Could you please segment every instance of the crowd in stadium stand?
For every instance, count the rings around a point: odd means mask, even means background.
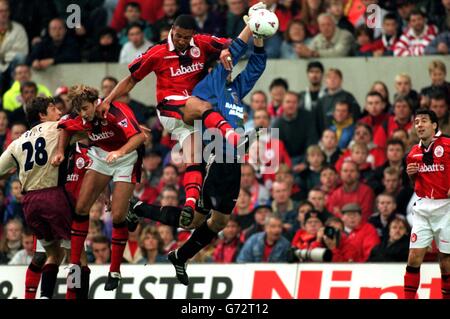
[[[412,145],[418,142],[412,120],[413,112],[420,107],[430,108],[437,114],[441,131],[450,136],[450,83],[446,82],[446,66],[439,57],[429,64],[429,87],[413,88],[411,77],[405,73],[396,74],[393,96],[382,81],[375,82],[367,92],[363,106],[359,105],[349,87],[342,88],[344,75],[337,67],[326,69],[315,58],[359,56],[391,56],[399,60],[402,56],[448,55],[450,45],[450,0],[434,1],[384,0],[265,0],[268,7],[276,12],[280,23],[279,32],[264,43],[270,59],[309,59],[306,71],[309,82],[305,91],[292,92],[286,79],[276,76],[266,91],[253,91],[246,112],[246,128],[279,128],[279,140],[270,141],[266,155],[278,158],[280,163],[276,174],[261,174],[264,168],[249,163],[242,166],[241,189],[232,218],[216,240],[195,257],[193,262],[291,262],[293,251],[326,248],[332,251],[332,262],[405,262],[408,255],[411,207],[415,196],[406,172],[404,159]],[[59,63],[106,62],[127,64],[150,46],[167,38],[172,21],[181,13],[191,13],[197,20],[199,32],[234,38],[244,26],[243,16],[255,1],[235,0],[19,0],[10,1],[0,0],[0,148],[4,149],[28,129],[23,107],[38,95],[54,96],[56,105],[65,113],[69,112],[68,88],[63,86],[51,93],[44,84],[33,82],[31,70],[43,70]],[[170,154],[173,142],[157,120],[155,108],[124,96],[120,99],[131,106],[139,122],[152,128],[151,137],[146,146],[142,182],[136,185],[134,196],[144,202],[175,206],[184,202],[182,179],[185,167]],[[0,264],[29,264],[33,253],[32,236],[25,225],[21,203],[23,195],[16,174],[5,181],[0,181]],[[182,244],[191,232],[143,220],[129,238],[124,255],[126,262],[133,264],[166,262],[165,254]],[[109,263],[112,222],[105,199],[100,199],[91,208],[87,244],[89,261],[96,264]],[[379,5],[380,28],[369,28],[365,8],[372,4]],[[77,28],[66,27],[72,11],[66,10],[71,3],[81,7],[81,21]],[[102,96],[108,96],[118,80],[107,75],[98,86]],[[425,260],[436,261],[438,251],[431,246]],[[273,246],[269,255],[263,248]]]

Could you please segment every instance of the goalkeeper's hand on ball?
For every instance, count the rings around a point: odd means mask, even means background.
[[[258,2],[258,3],[249,8],[248,15],[249,18],[251,18],[253,14],[257,11],[261,9],[267,9],[267,8],[266,4],[262,2]]]

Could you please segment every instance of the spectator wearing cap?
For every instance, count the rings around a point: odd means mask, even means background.
[[[244,242],[250,237],[254,234],[259,232],[264,231],[264,226],[266,218],[272,214],[272,209],[271,205],[267,202],[258,202],[254,207],[252,214],[254,217],[254,222],[246,229],[242,233],[241,237],[241,241]]]
[[[312,112],[315,111],[318,101],[321,98],[325,95],[325,88],[322,84],[324,72],[324,67],[320,61],[313,61],[308,63],[307,68],[307,76],[309,84],[307,88],[299,93],[300,107]]]
[[[128,42],[124,44],[120,52],[119,63],[128,64],[132,62],[138,55],[144,53],[149,47],[153,45],[151,42],[146,39],[144,35],[144,31],[141,25],[134,23],[129,26],[127,30]]]
[[[370,254],[368,261],[371,262],[406,262],[408,258],[409,246],[409,226],[405,219],[399,218],[397,217],[390,221],[388,228],[388,236],[384,237],[381,243],[373,248]]]
[[[342,213],[342,210],[346,203],[358,203],[361,207],[361,218],[365,223],[373,213],[374,195],[373,190],[368,186],[359,180],[359,174],[358,165],[351,161],[345,161],[342,166],[340,177],[342,182],[342,186],[338,187],[328,198],[326,207],[328,211],[332,212],[336,216],[340,217]]]
[[[236,259],[242,246],[240,231],[241,230],[239,224],[236,219],[236,216],[232,215],[228,221],[225,227],[222,231],[222,238],[217,241],[216,246],[214,250],[212,258],[214,262],[219,263],[230,263],[235,262]]]
[[[369,223],[364,222],[362,216],[362,209],[360,205],[356,203],[352,203],[342,206],[342,212],[343,216],[342,219],[344,223],[344,230],[347,234],[349,243],[355,247],[356,251],[355,262],[366,262],[373,248],[380,243],[380,239],[374,226]]]
[[[321,213],[317,211],[313,210],[305,214],[304,219],[304,223],[303,227],[296,232],[294,237],[291,243],[292,246],[298,249],[311,249],[321,247],[321,242],[317,240],[317,236],[319,229],[323,227],[324,223],[325,222]]]
[[[44,70],[53,65],[63,63],[74,63],[81,62],[81,58],[80,49],[76,40],[69,36],[67,33],[66,25],[64,20],[60,18],[55,18],[49,22],[49,36],[44,39],[33,47],[27,59],[27,64],[31,65],[34,70]]]
[[[248,262],[246,263],[257,262],[287,262],[287,253],[290,246],[290,242],[282,236],[283,227],[281,218],[275,214],[267,217],[265,221],[264,231],[252,235],[244,244],[236,260],[237,262],[241,263]]]
[[[394,56],[420,56],[424,55],[426,47],[431,43],[438,33],[437,27],[431,24],[426,24],[426,15],[420,9],[414,9],[410,14],[408,18],[408,30],[402,34],[398,42],[394,46]]]
[[[22,105],[23,101],[21,99],[21,91],[20,93],[21,84],[26,82],[30,82],[32,77],[31,71],[29,66],[25,64],[18,64],[14,69],[14,82],[10,89],[4,94],[3,99],[3,109],[11,112],[18,108]],[[45,96],[50,97],[52,95],[48,88],[42,84],[37,84],[38,91],[37,92],[38,96]]]

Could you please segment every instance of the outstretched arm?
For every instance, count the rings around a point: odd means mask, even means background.
[[[137,81],[131,76],[133,75],[129,75],[123,79],[117,84],[109,95],[104,99],[102,103],[98,105],[96,110],[99,115],[104,114],[105,119],[107,115],[110,107],[110,103],[118,98],[127,94],[132,90],[137,83]]]

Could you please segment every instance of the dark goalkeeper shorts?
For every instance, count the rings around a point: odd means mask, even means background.
[[[224,214],[231,214],[235,206],[240,190],[241,168],[241,163],[220,163],[212,162],[212,164],[206,167],[206,172],[199,204],[199,212],[206,215],[212,209]]]

